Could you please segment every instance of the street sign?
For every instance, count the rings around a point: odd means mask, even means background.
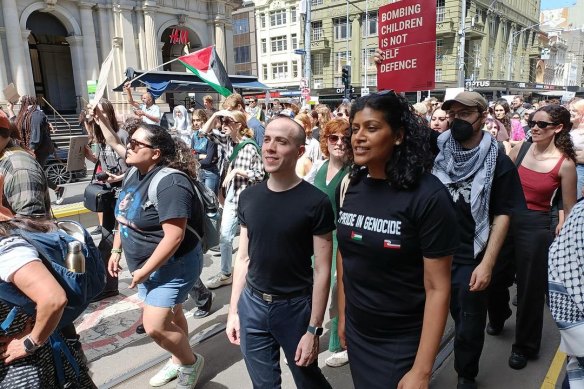
[[[370,94],[370,92],[369,88],[363,87],[361,90],[361,96],[366,96]]]
[[[308,86],[308,80],[305,78],[301,78],[300,81],[300,87],[301,89],[309,87]]]
[[[398,92],[425,90],[435,89],[436,31],[436,8],[434,2],[413,0],[402,0],[379,7],[378,25],[379,47],[382,53],[382,61],[378,68],[378,90],[392,89]]]
[[[300,55],[304,55],[306,54],[306,50],[304,49],[295,49],[294,52],[295,54]]]

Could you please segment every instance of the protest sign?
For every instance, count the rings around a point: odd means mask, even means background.
[[[427,0],[402,0],[379,8],[378,23],[379,47],[382,52],[382,62],[378,66],[377,82],[379,90],[392,89],[398,92],[428,90],[435,88],[436,31],[436,11],[435,2]]]

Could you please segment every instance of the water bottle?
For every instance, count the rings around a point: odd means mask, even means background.
[[[74,241],[68,243],[68,252],[65,261],[66,267],[71,271],[77,273],[85,273],[85,257],[82,251],[82,243],[78,241]]]

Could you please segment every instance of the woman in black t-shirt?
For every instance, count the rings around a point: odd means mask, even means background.
[[[432,164],[429,141],[430,133],[405,99],[392,92],[383,92],[358,99],[353,105],[350,115],[354,164],[348,188],[341,183],[340,205],[337,228],[339,247],[337,266],[340,316],[338,330],[341,341],[347,348],[355,388],[396,388],[400,382],[403,388],[427,388],[433,365],[447,318],[450,289],[450,269],[452,256],[458,245],[455,211],[446,188],[429,172]]]
[[[171,358],[150,381],[150,386],[161,386],[178,377],[180,386],[194,387],[202,369],[204,361],[202,356],[193,353],[188,341],[188,326],[182,307],[201,272],[203,255],[198,237],[202,232],[202,205],[193,199],[196,195],[192,184],[187,176],[195,177],[197,164],[188,146],[178,138],[174,140],[165,128],[158,126],[141,123],[128,140],[126,162],[133,167],[125,175],[115,212],[119,227],[114,237],[113,247],[108,266],[109,273],[114,277],[119,276],[122,247],[127,265],[133,277],[129,288],[138,287],[138,297],[144,301],[143,323],[146,333],[160,346],[171,353]],[[102,127],[106,141],[116,151],[122,145],[100,107],[95,109],[96,119]],[[168,167],[184,172],[164,169]]]

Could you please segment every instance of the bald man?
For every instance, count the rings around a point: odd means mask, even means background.
[[[145,92],[141,97],[142,104],[139,103],[133,100],[133,97],[130,89],[132,84],[128,82],[124,85],[124,89],[127,95],[128,103],[134,107],[134,114],[141,118],[142,121],[147,124],[153,124],[160,125],[161,118],[160,109],[155,103],[154,105],[154,99],[151,93]]]

